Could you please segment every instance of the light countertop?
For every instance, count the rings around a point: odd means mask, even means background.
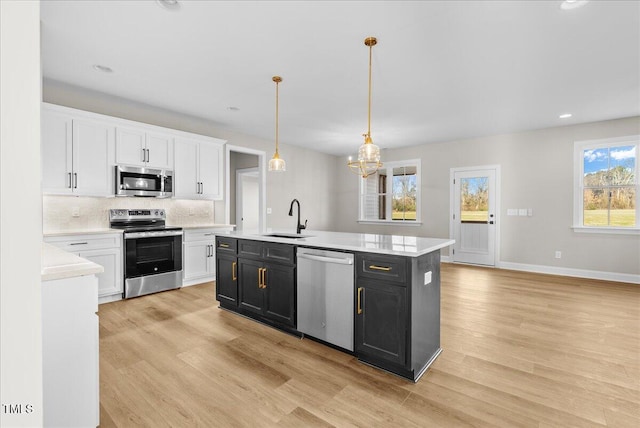
[[[196,229],[219,229],[234,228],[235,226],[236,225],[228,224],[191,224],[187,225],[175,224],[171,224],[168,226],[174,226],[181,227],[185,230]]]
[[[41,280],[46,281],[102,273],[104,270],[103,266],[90,261],[60,249],[47,243],[42,243],[41,260],[42,264],[41,271]]]
[[[96,228],[92,229],[59,230],[50,230],[43,233],[43,237],[52,237],[70,235],[92,235],[96,234],[123,233],[123,229],[101,228]],[[228,224],[205,223],[201,224],[167,224],[167,226],[181,227],[185,230],[200,229],[227,229],[234,228],[236,225]]]
[[[346,233],[309,230],[302,234],[303,238],[284,238],[238,232],[232,232],[220,233],[221,236],[228,236],[237,238],[298,245],[303,246],[342,250],[416,257],[425,254],[453,245],[455,241],[450,239],[446,239],[391,235]],[[280,232],[268,232],[271,234]],[[283,233],[292,234],[288,231]]]
[[[105,229],[85,229],[69,230],[47,231],[43,233],[43,237],[52,237],[70,235],[92,235],[103,234],[118,233],[122,235],[123,231],[118,229],[104,228]]]

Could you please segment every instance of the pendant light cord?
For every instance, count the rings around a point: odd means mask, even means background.
[[[369,84],[368,91],[369,89],[368,106],[368,129],[367,136],[370,137],[371,135],[370,129],[371,117],[371,108],[372,86],[372,49],[373,45],[368,46],[370,50],[369,57]]]
[[[276,125],[275,129],[276,151],[276,155],[278,154],[279,142],[278,143],[279,137],[279,82],[276,81]]]

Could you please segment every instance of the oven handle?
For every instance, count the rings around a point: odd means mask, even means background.
[[[124,239],[130,239],[145,238],[158,237],[181,236],[183,235],[183,231],[165,231],[161,232],[140,232],[124,233]]]

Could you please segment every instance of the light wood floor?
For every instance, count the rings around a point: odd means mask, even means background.
[[[100,385],[102,426],[201,427],[307,427],[316,426],[407,427],[466,426],[509,427],[640,427],[640,286],[464,266],[442,264],[442,354],[416,385],[365,365],[350,356],[309,340],[296,338],[218,308],[211,283],[100,306]]]

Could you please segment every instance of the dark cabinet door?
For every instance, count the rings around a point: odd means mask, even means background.
[[[276,264],[265,264],[265,284],[264,293],[265,301],[264,305],[265,311],[264,315],[273,320],[291,326],[295,326],[295,268]]]
[[[408,311],[407,304],[407,291],[406,287],[369,279],[358,278],[356,290],[356,353],[406,366],[407,324]]]
[[[238,300],[238,287],[237,283],[238,273],[237,258],[235,257],[224,254],[218,254],[216,260],[216,296],[218,301],[223,301],[237,306]]]
[[[263,313],[263,290],[261,286],[262,282],[262,275],[263,263],[259,261],[238,258],[238,292],[239,290],[238,300],[239,306],[244,309],[261,314]]]

